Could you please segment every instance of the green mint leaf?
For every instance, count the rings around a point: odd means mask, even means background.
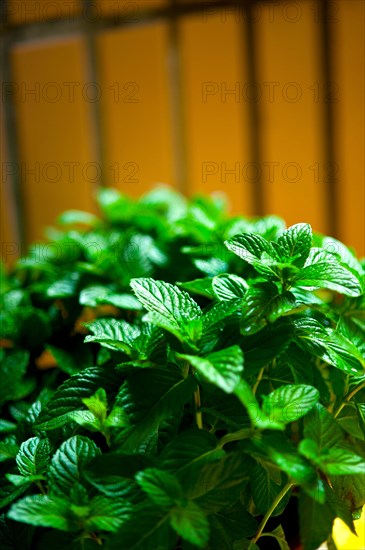
[[[30,356],[28,351],[19,350],[9,352],[2,360],[0,367],[0,406],[9,400],[13,398],[16,392],[16,387],[22,379],[26,371]]]
[[[9,473],[4,476],[11,482],[11,483],[17,487],[19,487],[25,485],[28,487],[30,483],[40,481],[44,479],[44,476],[40,475],[25,475],[9,474]]]
[[[281,262],[289,262],[298,267],[302,267],[304,264],[309,254],[312,242],[312,230],[310,224],[299,223],[290,227],[281,234],[277,240],[277,242],[279,249],[278,251],[281,257]]]
[[[279,259],[275,250],[271,243],[264,238],[257,234],[246,233],[246,234],[237,235],[225,242],[227,248],[249,263],[253,265],[259,260],[261,259],[263,252],[270,256],[275,260]]]
[[[146,442],[149,436],[156,431],[164,420],[170,416],[177,414],[181,407],[190,400],[196,387],[196,383],[193,377],[183,378],[179,370],[173,368],[167,369],[155,368],[139,370],[131,375],[122,386],[117,397],[117,405],[122,407],[132,425],[128,437],[122,445],[123,452],[130,452],[135,451]]]
[[[176,477],[169,473],[153,468],[147,468],[142,472],[138,472],[136,479],[137,483],[155,504],[163,508],[167,508],[184,500],[183,491]]]
[[[184,506],[180,505],[172,508],[170,518],[171,525],[173,528],[183,539],[200,548],[205,548],[209,538],[209,522],[203,511],[198,505],[191,501]]]
[[[243,334],[254,334],[262,329],[268,323],[272,323],[284,314],[295,307],[295,298],[288,290],[280,295],[276,285],[270,281],[266,283],[259,283],[249,288],[245,296],[242,308],[241,330]]]
[[[25,476],[43,474],[45,471],[50,458],[50,445],[49,440],[45,438],[34,437],[23,442],[16,457],[16,463],[21,474]]]
[[[110,349],[118,351],[123,351],[128,354],[132,353],[134,340],[140,335],[140,330],[123,320],[109,319],[98,319],[86,324],[87,328],[94,334],[86,336],[85,342],[97,342]]]
[[[195,279],[191,281],[185,282],[177,282],[178,287],[191,293],[196,294],[210,298],[214,298],[215,295],[212,288],[212,280],[210,277],[208,277]]]
[[[92,367],[72,376],[62,384],[47,403],[38,416],[35,427],[42,430],[51,430],[60,427],[68,423],[71,417],[72,420],[72,413],[82,408],[82,398],[91,396],[101,385],[107,390],[114,388],[117,382],[117,377],[115,373],[98,367]]]
[[[216,513],[232,505],[239,500],[241,491],[243,487],[249,479],[249,467],[252,463],[247,456],[242,453],[232,452],[221,458],[217,461],[207,463],[203,465],[199,464],[195,469],[191,468],[189,474],[184,477],[183,486],[186,497],[195,501],[205,512]]]
[[[339,262],[334,255],[321,249],[312,249],[311,253],[302,269],[297,273],[291,282],[296,286],[308,288],[312,290],[323,288],[327,288],[352,297],[359,296],[363,291],[359,276],[352,271],[347,267]]]
[[[308,439],[304,439],[300,442],[299,451],[313,462],[325,473],[330,476],[336,475],[363,474],[365,471],[365,460],[360,456],[347,449],[338,447],[329,449],[325,448],[321,451],[320,451],[315,441]]]
[[[238,276],[233,274],[224,274],[213,277],[212,284],[212,288],[215,296],[221,301],[235,299],[244,297],[248,288],[248,285],[245,280]]]
[[[162,469],[175,473],[183,483],[186,475],[189,475],[189,469],[219,459],[226,453],[221,449],[217,448],[217,441],[215,437],[207,432],[202,430],[188,430],[179,434],[167,444],[160,455],[163,467]]]
[[[286,540],[284,531],[281,525],[280,525],[274,529],[270,534],[271,537],[275,538],[280,548],[280,550],[290,550],[290,548]]]
[[[87,437],[76,435],[63,442],[52,458],[51,462],[48,468],[47,475],[50,485],[52,493],[56,495],[68,496],[73,485],[81,480],[81,468],[86,465],[89,461],[100,453],[100,451],[96,444]]]
[[[181,330],[191,321],[201,316],[201,310],[197,303],[192,299],[188,293],[171,284],[146,278],[133,279],[130,284],[137,297],[147,310],[147,311],[156,313],[166,319],[167,323],[176,329]]]
[[[69,210],[64,212],[58,217],[57,222],[63,225],[84,224],[91,226],[95,226],[100,223],[100,219],[96,216],[88,212],[79,210]]]
[[[204,357],[180,354],[179,357],[187,361],[206,379],[227,393],[232,393],[240,380],[243,369],[243,354],[239,346],[233,346],[217,352],[212,353]]]
[[[82,398],[82,402],[84,403],[95,418],[102,425],[106,418],[107,414],[107,407],[108,407],[106,391],[102,388],[99,388],[92,396],[88,397]]]
[[[341,333],[330,328],[323,327],[316,319],[304,318],[295,321],[296,331],[296,342],[303,350],[308,351],[332,365],[349,374],[364,374],[365,366],[365,361],[361,354],[353,343],[345,338]]]
[[[262,457],[268,457],[270,461],[280,467],[281,470],[290,476],[293,480],[307,488],[315,488],[317,479],[316,471],[309,461],[299,454],[286,438],[281,434],[264,435],[261,439],[253,439],[254,446],[262,453]]]
[[[252,491],[253,500],[257,509],[261,514],[265,514],[277,496],[283,488],[285,484],[285,480],[281,474],[277,472],[275,468],[269,464],[264,462],[263,463],[257,462],[250,471],[250,480]],[[288,492],[286,496],[278,505],[273,512],[271,516],[276,516],[281,514],[286,506],[290,496],[290,492]]]
[[[294,327],[292,323],[289,323],[287,319],[281,319],[274,323],[270,323],[260,331],[244,337],[242,344],[245,360],[245,371],[248,373],[257,374],[262,367],[269,364],[274,359],[280,356],[289,346],[293,339],[294,333]]]
[[[0,419],[0,434],[9,433],[14,432],[16,429],[16,425],[15,423],[5,419]]]
[[[88,515],[84,522],[84,527],[88,532],[100,531],[116,532],[120,527],[131,515],[133,507],[126,501],[115,499],[110,499],[104,496],[98,496],[90,501]]]
[[[17,443],[16,437],[14,436],[7,436],[4,440],[0,442],[0,463],[5,461],[14,459],[17,455],[19,449],[19,445]]]
[[[258,402],[249,384],[244,380],[240,380],[234,391],[235,394],[246,409],[249,417],[253,425],[262,429],[268,428],[276,430],[284,430],[285,425],[269,417],[261,410]]]
[[[60,498],[41,495],[32,495],[26,497],[12,505],[7,516],[16,521],[26,523],[37,526],[48,527],[66,531],[74,531],[78,530],[77,524],[72,517],[69,508],[69,502],[64,498]]]
[[[122,548],[128,548],[128,550],[152,550],[163,549],[169,550],[173,548],[176,542],[176,535],[170,526],[169,518],[169,514],[162,511],[158,506],[147,504],[142,504],[133,508],[133,511],[129,518],[124,522],[119,529],[108,542],[108,546],[109,550],[119,550]]]
[[[30,487],[31,483],[32,482],[28,481],[26,483],[16,487],[8,480],[5,481],[5,477],[0,486],[0,509],[6,507],[20,496]]]
[[[97,456],[91,460],[83,470],[85,478],[95,487],[100,491],[106,495],[115,498],[122,497],[127,500],[130,496],[135,494],[135,489],[136,485],[134,479],[135,475],[145,469],[151,467],[153,463],[152,459],[143,454],[109,453]]]
[[[279,388],[263,398],[262,410],[264,414],[278,422],[285,424],[293,422],[308,413],[318,401],[320,397],[319,391],[315,388],[311,386],[302,384],[296,385],[287,385]]]
[[[302,491],[299,493],[299,509],[300,527],[301,541],[303,545],[303,550],[314,550],[320,547],[328,538],[332,531],[332,527],[335,516],[334,512],[328,505],[318,502]]]
[[[320,404],[316,404],[312,411],[309,412],[304,421],[304,436],[309,439],[315,442],[319,451],[321,453],[323,449],[328,448],[336,447],[338,443],[343,440],[344,435],[335,418]]]

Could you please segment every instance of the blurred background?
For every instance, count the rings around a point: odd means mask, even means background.
[[[43,238],[43,230],[62,211],[69,208],[95,211],[94,196],[97,186],[112,186],[135,197],[162,181],[189,195],[199,192],[224,191],[229,197],[232,213],[248,215],[278,214],[289,223],[310,222],[315,230],[335,236],[364,256],[364,195],[364,0],[231,1],[163,0],[9,0],[1,5],[1,169],[1,220],[2,251],[8,261],[25,252],[26,243]]]

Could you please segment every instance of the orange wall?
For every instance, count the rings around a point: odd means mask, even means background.
[[[86,40],[82,34],[18,43],[11,50],[11,63],[16,112],[16,131],[19,144],[27,242],[42,238],[44,226],[51,224],[58,213],[67,208],[94,209],[93,192],[101,180],[135,196],[161,181],[181,186],[189,193],[222,190],[228,194],[234,213],[255,214],[253,197],[256,171],[261,171],[265,212],[282,215],[289,224],[308,220],[317,231],[328,232],[326,180],[332,168],[325,165],[323,107],[330,96],[335,102],[337,163],[335,167],[340,189],[340,238],[364,255],[364,56],[364,3],[357,0],[339,0],[331,4],[331,24],[335,41],[334,83],[329,95],[324,88],[319,56],[320,32],[316,3],[312,1],[257,6],[253,21],[257,51],[257,84],[250,86],[247,62],[246,21],[244,12],[220,9],[181,17],[177,25],[178,55],[169,48],[171,27],[161,18],[152,22],[98,32],[96,48],[100,79],[97,87],[90,83],[90,68]],[[33,2],[39,14],[20,12],[25,3],[11,0],[11,20],[15,25],[56,16],[56,2],[52,3],[55,14],[41,11],[42,2]],[[253,166],[251,158],[250,110],[254,102],[258,112],[258,133],[262,149],[261,166]],[[96,106],[100,113],[103,159],[98,158],[93,117]],[[165,0],[133,3],[137,19],[145,10],[164,8]],[[96,17],[115,15],[115,2],[100,1]],[[81,11],[80,3],[75,0],[71,17]],[[176,169],[178,161],[184,165],[185,178]],[[176,110],[178,95],[184,99],[180,110]],[[9,239],[9,224],[5,223],[5,239]]]

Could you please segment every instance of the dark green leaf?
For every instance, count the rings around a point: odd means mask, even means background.
[[[242,317],[241,326],[243,334],[254,334],[260,330],[268,323],[272,323],[277,319],[295,307],[295,298],[291,293],[287,291],[280,295],[276,285],[271,282],[260,283],[250,287],[246,293],[242,309]]]
[[[52,493],[68,497],[72,486],[80,481],[81,477],[81,468],[85,466],[89,461],[100,453],[100,451],[93,441],[86,437],[77,435],[63,442],[52,458],[47,474],[51,487]]]
[[[209,523],[207,518],[201,508],[193,502],[188,502],[185,506],[179,505],[172,508],[170,517],[171,525],[176,532],[184,539],[197,546],[200,548],[204,548],[208,542],[209,536]]]
[[[82,408],[82,398],[91,396],[101,385],[106,389],[113,387],[116,382],[117,378],[114,372],[107,371],[101,368],[96,367],[92,367],[72,376],[61,385],[43,409],[38,417],[35,425],[37,429],[46,430],[58,428],[69,422],[70,418],[72,419],[72,412]]]
[[[45,471],[50,458],[50,444],[48,439],[41,439],[38,437],[34,437],[29,439],[21,444],[19,451],[16,457],[16,463],[21,474],[25,476],[43,474]]]

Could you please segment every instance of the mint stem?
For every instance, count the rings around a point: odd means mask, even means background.
[[[203,427],[202,412],[198,411],[201,406],[200,387],[198,386],[194,393],[195,409],[196,422],[199,429],[203,429]]]
[[[295,485],[293,482],[288,482],[276,497],[267,511],[263,518],[255,535],[252,540],[252,543],[255,544],[259,538],[260,538],[268,520],[278,505],[285,496],[290,489]]]

